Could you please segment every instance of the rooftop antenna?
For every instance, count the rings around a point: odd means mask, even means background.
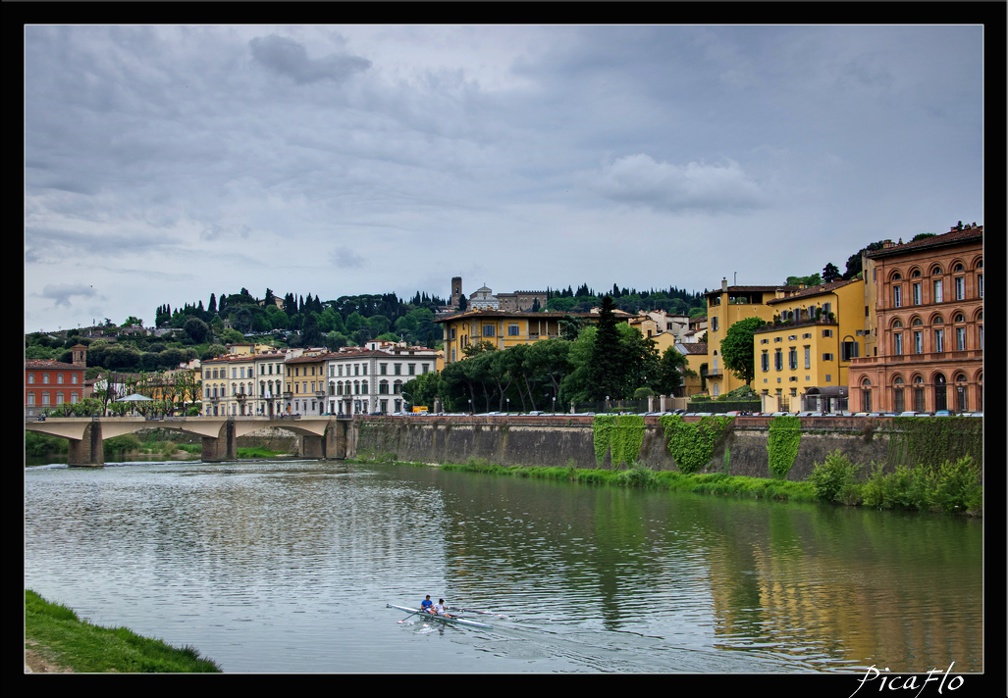
[[[737,285],[737,271],[736,271],[734,272],[733,273],[733,285]]]

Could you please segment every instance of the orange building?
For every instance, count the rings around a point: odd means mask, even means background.
[[[983,410],[983,225],[956,226],[948,232],[904,244],[886,241],[882,249],[864,254],[863,274],[866,284],[875,284],[875,323],[877,338],[873,355],[852,360],[849,369],[851,411],[970,412]]]
[[[25,417],[37,416],[64,403],[77,404],[86,397],[85,390],[86,346],[77,345],[72,348],[72,364],[49,360],[26,360],[25,365]]]

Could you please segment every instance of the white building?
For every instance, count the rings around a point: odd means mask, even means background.
[[[484,285],[470,295],[467,310],[474,310],[481,309],[500,310],[500,302],[498,298],[494,296],[491,289]]]
[[[414,377],[437,370],[437,353],[434,349],[418,346],[408,346],[404,343],[370,341],[363,347],[344,347],[330,356],[327,361],[328,411],[332,414],[345,415],[378,412],[387,414],[402,411],[409,398],[402,395],[402,386]]]

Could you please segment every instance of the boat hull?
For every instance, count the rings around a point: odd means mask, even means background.
[[[454,616],[441,616],[425,612],[409,607],[392,604],[387,604],[387,608],[391,608],[400,610],[406,613],[413,613],[426,619],[435,620],[440,621],[444,623],[486,629],[492,628],[492,625]]]

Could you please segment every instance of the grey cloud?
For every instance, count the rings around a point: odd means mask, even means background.
[[[328,79],[338,83],[344,81],[353,75],[368,70],[371,66],[371,61],[357,56],[331,54],[319,59],[310,59],[304,46],[291,39],[274,35],[252,38],[249,43],[253,58],[264,67],[290,78],[297,84],[306,84]]]
[[[44,298],[52,300],[55,306],[61,306],[68,307],[72,305],[71,299],[76,296],[87,298],[95,297],[96,293],[91,285],[78,284],[56,285],[50,284],[46,284],[39,295]]]
[[[764,206],[766,197],[757,183],[750,178],[735,161],[727,161],[722,164],[710,164],[691,162],[683,166],[665,162],[657,162],[646,154],[635,154],[615,160],[598,175],[593,187],[607,198],[620,203],[643,206],[659,210],[676,211],[735,212]]]
[[[340,268],[361,268],[365,266],[366,260],[352,250],[346,247],[340,247],[333,250],[330,255],[330,259],[333,264]]]

